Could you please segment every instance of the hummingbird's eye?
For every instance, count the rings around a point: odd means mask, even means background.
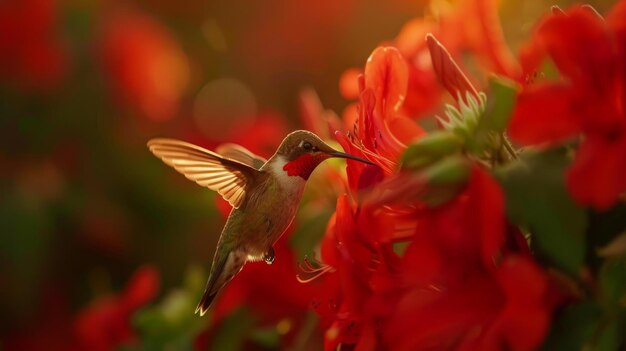
[[[312,150],[313,148],[312,144],[310,142],[306,141],[305,140],[302,144],[303,149],[307,150],[308,152],[308,150]]]

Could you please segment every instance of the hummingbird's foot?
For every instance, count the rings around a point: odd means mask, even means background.
[[[275,258],[275,252],[272,246],[264,255],[263,259],[267,264],[271,264],[274,262]]]

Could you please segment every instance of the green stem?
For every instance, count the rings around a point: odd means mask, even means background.
[[[512,158],[512,159],[516,159],[518,158],[517,153],[512,146],[505,135],[504,131],[502,134],[501,132],[501,138],[502,144]]]

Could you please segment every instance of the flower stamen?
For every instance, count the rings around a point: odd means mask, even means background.
[[[299,264],[299,269],[309,277],[304,278],[299,274],[295,275],[299,283],[308,283],[316,279],[326,273],[331,272],[335,270],[332,266],[320,263],[316,261],[315,264],[320,266],[316,268],[312,263],[306,255],[303,260],[303,264]]]

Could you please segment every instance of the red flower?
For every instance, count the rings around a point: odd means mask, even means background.
[[[399,300],[395,312],[391,317],[385,335],[385,340],[392,350],[533,350],[539,347],[549,328],[549,322],[553,307],[547,304],[548,296],[548,287],[546,274],[529,258],[510,254],[493,273],[470,265],[475,270],[465,269],[464,275],[458,275],[459,264],[445,264],[437,270],[429,272],[431,279],[419,274],[412,279],[416,283]],[[411,262],[416,255],[426,255],[429,264],[447,262],[447,254],[430,246],[424,246],[418,253],[411,253],[408,249],[406,254],[407,264],[413,265],[424,262],[425,258]]]
[[[335,215],[329,224],[321,249],[323,291],[316,309],[326,327],[325,348],[331,350],[343,345],[359,350],[391,349],[410,350],[496,350],[500,349],[531,350],[539,347],[548,330],[555,303],[546,274],[533,261],[525,241],[518,230],[510,227],[505,219],[503,194],[498,184],[479,166],[473,166],[466,188],[445,204],[435,208],[426,207],[416,195],[428,190],[427,174],[398,174],[395,163],[408,143],[422,135],[423,130],[409,128],[415,126],[402,107],[409,90],[409,67],[398,50],[391,47],[379,47],[370,55],[363,74],[359,78],[359,101],[356,109],[348,109],[344,116],[350,134],[335,133],[345,151],[373,161],[378,167],[348,161],[347,171],[352,197],[344,196],[339,198]],[[454,98],[466,99],[468,93],[478,97],[478,93],[444,47],[431,34],[422,45],[430,50],[432,75],[438,79]],[[473,42],[453,44],[455,50],[468,47],[483,51],[498,72],[516,76],[517,66],[509,60],[498,31],[479,48],[475,28],[463,23],[463,11],[459,10],[454,17],[458,25],[471,33],[462,33]],[[495,14],[484,2],[467,1],[465,11],[477,10],[468,4],[475,4],[486,23],[493,23]],[[353,94],[354,90],[345,80],[355,79],[354,71],[342,78],[343,93]],[[395,191],[403,193],[402,207],[390,202]],[[369,188],[370,193],[355,204],[356,190]],[[397,254],[393,247],[401,241],[409,244],[404,254]],[[398,187],[407,191],[385,188],[409,179],[413,180]],[[370,201],[379,193],[387,195],[374,200],[375,206]],[[479,29],[490,33],[490,25]]]
[[[408,71],[408,89],[406,93],[403,109],[407,115],[416,118],[427,116],[441,103],[442,91],[436,81],[436,76],[432,69],[430,55],[424,39],[428,33],[433,33],[449,50],[456,58],[467,52],[478,58],[478,62],[486,71],[514,77],[520,74],[518,65],[504,41],[504,37],[498,20],[496,0],[458,0],[447,6],[432,6],[438,10],[430,16],[417,18],[405,24],[398,35],[392,42],[406,60]],[[358,81],[354,80],[355,70],[351,69],[341,78],[341,90],[345,98],[354,98]]]
[[[496,350],[506,347],[516,350],[532,350],[539,346],[547,332],[553,307],[547,276],[533,261],[524,241],[515,240],[520,234],[507,228],[504,213],[504,199],[500,187],[487,173],[475,166],[465,191],[444,206],[436,209],[421,209],[412,215],[415,226],[405,253],[402,257],[393,252],[392,235],[393,226],[380,208],[355,207],[345,195],[339,199],[335,216],[329,225],[322,247],[322,262],[329,266],[320,270],[327,272],[322,277],[323,295],[315,306],[326,328],[326,350],[336,349],[339,344],[354,345],[356,349],[441,350],[457,349],[468,350]]]
[[[375,347],[379,338],[380,329],[377,325],[379,318],[389,313],[393,305],[393,299],[386,295],[392,285],[391,272],[397,267],[398,259],[389,245],[378,245],[377,235],[388,236],[384,234],[391,227],[385,225],[384,217],[367,209],[356,209],[345,194],[337,200],[337,212],[329,224],[326,234],[322,243],[321,255],[324,266],[319,271],[328,273],[322,276],[321,282],[323,287],[318,298],[313,306],[327,328],[325,340],[325,350],[335,350],[339,344],[354,344],[367,348]]]
[[[56,0],[12,0],[0,5],[0,67],[0,77],[13,81],[20,87],[30,89],[50,89],[58,85],[64,76],[67,69],[67,54],[63,46],[58,29],[58,6]]]
[[[317,94],[313,89],[306,88],[301,91],[299,96],[300,118],[304,129],[311,131],[325,140],[331,138],[335,131],[343,129],[341,125],[342,123],[334,111],[330,110],[324,108]]]
[[[439,208],[421,213],[415,235],[404,256],[400,275],[403,283],[398,285],[402,293],[385,329],[385,340],[392,349],[403,350],[446,350],[450,349],[473,350],[498,350],[504,348],[516,350],[532,350],[539,346],[547,332],[552,308],[549,302],[547,276],[531,259],[524,248],[520,249],[513,243],[507,245],[507,237],[518,233],[506,231],[503,194],[496,182],[484,171],[475,166],[466,190],[449,203]],[[519,327],[532,324],[533,328]]]
[[[88,307],[79,313],[75,320],[74,325],[77,349],[88,350],[100,350],[104,351],[116,349],[120,346],[133,341],[136,335],[131,325],[131,318],[133,313],[156,296],[159,284],[159,274],[153,267],[147,266],[137,270],[131,278],[126,288],[120,295],[107,297],[95,301]]]
[[[626,191],[626,138],[626,51],[625,16],[619,16],[625,13],[626,1],[620,1],[606,22],[588,7],[575,7],[565,13],[557,12],[543,20],[538,27],[534,37],[522,53],[522,61],[526,75],[534,75],[547,54],[563,77],[555,81],[544,81],[528,85],[519,95],[516,109],[509,128],[510,136],[521,143],[529,144],[558,142],[579,134],[584,135],[575,159],[567,175],[568,188],[578,202],[600,209],[605,209],[613,205],[621,194]]]
[[[144,115],[154,120],[162,120],[170,118],[177,112],[180,99],[186,87],[189,75],[186,55],[176,40],[161,24],[144,14],[128,11],[118,11],[105,18],[100,41],[100,49],[106,74],[106,78],[110,80],[114,94],[125,103],[130,105]]]
[[[360,97],[357,110],[358,116],[343,116],[354,122],[347,139],[343,134],[336,134],[339,141],[346,152],[363,157],[379,165],[385,174],[391,174],[395,165],[395,161],[406,148],[406,144],[425,134],[422,128],[404,114],[401,109],[407,92],[408,80],[408,71],[406,63],[398,50],[393,47],[379,47],[372,52],[367,61],[364,72],[360,79]],[[358,162],[348,160],[348,178],[351,188],[356,189],[369,185],[373,181],[377,181],[381,178],[380,169]],[[370,180],[360,179],[364,170],[363,176]]]
[[[349,134],[336,133],[336,137],[346,152],[354,154],[376,163],[380,167],[372,167],[359,162],[349,161],[347,170],[349,183],[352,189],[362,189],[378,182],[384,177],[393,174],[397,158],[405,151],[406,145],[426,134],[416,123],[407,117],[401,108],[408,89],[406,64],[397,50],[392,47],[383,48],[379,46],[368,59],[365,69],[365,74],[360,76],[360,101],[355,110],[348,110],[344,116],[345,122],[353,124]],[[431,34],[427,34],[425,42],[431,56],[432,72],[453,97],[467,100],[466,94],[472,94],[479,100],[479,94],[470,81],[458,66],[444,46]]]
[[[433,32],[445,46],[449,49],[453,56],[458,57],[465,51],[472,52],[477,56],[479,63],[489,71],[497,74],[514,77],[519,75],[519,67],[504,40],[504,36],[498,19],[498,0],[457,0],[453,6],[443,10],[439,17],[439,26]]]

